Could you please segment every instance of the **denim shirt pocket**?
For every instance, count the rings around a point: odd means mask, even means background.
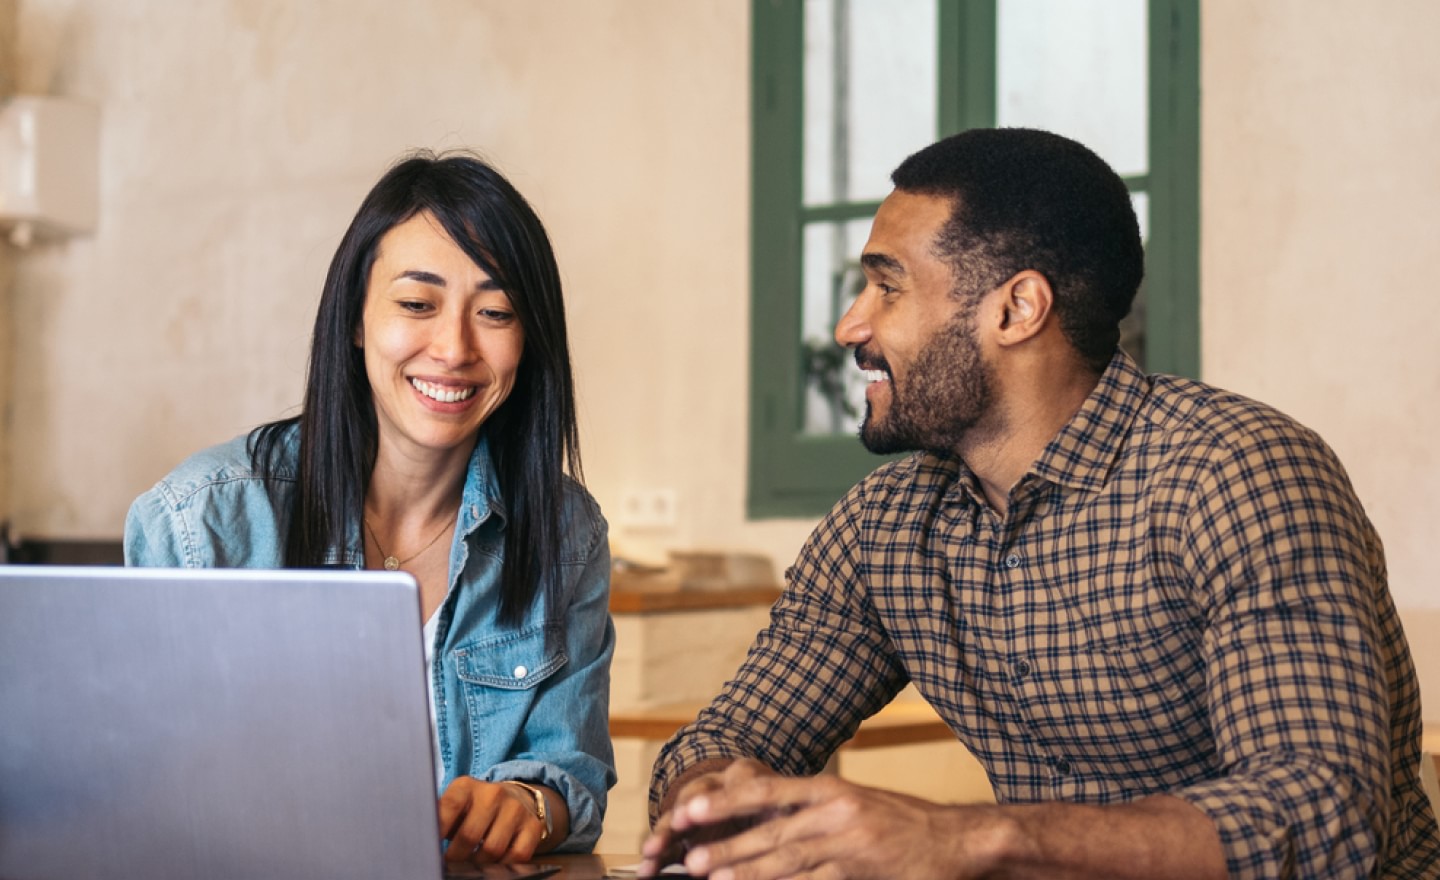
[[[568,660],[556,625],[540,624],[520,630],[471,642],[457,647],[453,653],[472,724],[499,715],[518,712],[513,721],[521,726],[539,686],[567,664]]]

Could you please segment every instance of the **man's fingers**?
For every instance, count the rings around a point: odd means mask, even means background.
[[[722,868],[741,869],[742,876],[771,877],[821,877],[852,860],[855,850],[872,844],[875,830],[855,821],[862,807],[858,793],[836,780],[827,778],[762,780],[753,793],[764,805],[757,809],[746,794],[726,789],[725,796],[733,799],[722,806],[724,810],[749,811],[746,828],[731,836],[698,844],[688,852],[683,863],[691,874],[704,875]],[[699,803],[692,805],[697,814],[714,817],[722,811],[719,803]]]
[[[673,828],[680,829],[736,822],[752,825],[777,816],[789,814],[810,804],[820,802],[827,798],[832,787],[828,777],[801,778],[787,778],[769,774],[759,775],[740,775],[727,781],[722,788],[710,790],[677,804],[672,822]]]

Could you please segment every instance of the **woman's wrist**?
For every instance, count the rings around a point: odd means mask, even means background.
[[[510,788],[530,809],[533,816],[542,824],[542,831],[539,843],[539,848],[546,849],[553,842],[555,835],[554,812],[551,808],[547,790],[542,787],[518,780],[502,780],[501,784]]]

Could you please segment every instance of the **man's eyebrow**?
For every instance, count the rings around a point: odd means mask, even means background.
[[[861,255],[860,262],[865,268],[888,272],[895,275],[905,276],[906,272],[902,263],[893,257],[882,253],[868,252]]]

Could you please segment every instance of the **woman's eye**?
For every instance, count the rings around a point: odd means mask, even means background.
[[[479,313],[481,317],[487,320],[497,322],[508,322],[514,317],[512,312],[499,309],[482,309]]]
[[[401,300],[398,304],[403,311],[415,313],[419,313],[428,309],[429,304],[422,301],[409,301]]]

